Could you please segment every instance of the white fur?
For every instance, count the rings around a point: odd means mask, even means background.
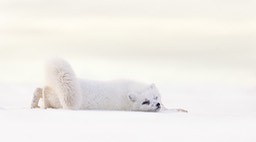
[[[54,90],[57,95],[58,99],[60,103],[64,109],[79,109],[81,105],[81,99],[82,99],[80,87],[79,83],[74,72],[69,64],[65,61],[61,59],[55,59],[50,61],[49,61],[47,65],[46,66],[46,84],[53,90]]]
[[[50,60],[46,66],[46,87],[44,87],[43,91],[39,91],[37,90],[34,94],[34,99],[41,92],[43,97],[45,108],[53,108],[76,109],[87,109],[110,110],[120,110],[143,111],[158,111],[162,105],[160,95],[157,88],[154,84],[149,84],[141,83],[133,81],[126,80],[106,81],[97,81],[82,79],[77,79],[75,74],[70,65],[65,61],[61,59],[54,59]],[[38,100],[33,99],[32,108],[36,107]],[[142,103],[149,100],[149,103]]]

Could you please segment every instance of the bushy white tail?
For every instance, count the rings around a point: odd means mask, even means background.
[[[46,85],[50,87],[56,92],[58,97],[61,104],[64,109],[79,109],[79,108],[81,104],[81,97],[80,86],[75,74],[71,67],[69,63],[68,63],[64,60],[57,58],[56,58],[47,62],[46,69]]]

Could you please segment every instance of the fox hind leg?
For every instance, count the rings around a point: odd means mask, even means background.
[[[31,108],[40,108],[39,105],[39,100],[42,98],[43,94],[43,89],[41,88],[36,88],[36,90],[34,92],[32,101],[31,106]]]

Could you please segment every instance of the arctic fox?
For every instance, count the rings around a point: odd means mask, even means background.
[[[164,108],[163,104],[161,102],[161,97],[157,88],[154,84],[149,84],[128,80],[102,81],[97,81],[82,79],[77,78],[73,70],[69,64],[65,60],[59,59],[53,59],[48,62],[46,66],[46,83],[45,87],[41,88],[37,88],[34,93],[34,96],[32,101],[31,108],[38,108],[39,100],[42,99],[44,109],[45,108],[52,108],[75,109],[83,109],[87,110],[91,109],[100,110],[116,110],[139,111],[147,111],[156,112]]]

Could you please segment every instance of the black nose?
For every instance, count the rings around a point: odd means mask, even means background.
[[[160,107],[160,103],[157,103],[156,106],[159,107]]]

